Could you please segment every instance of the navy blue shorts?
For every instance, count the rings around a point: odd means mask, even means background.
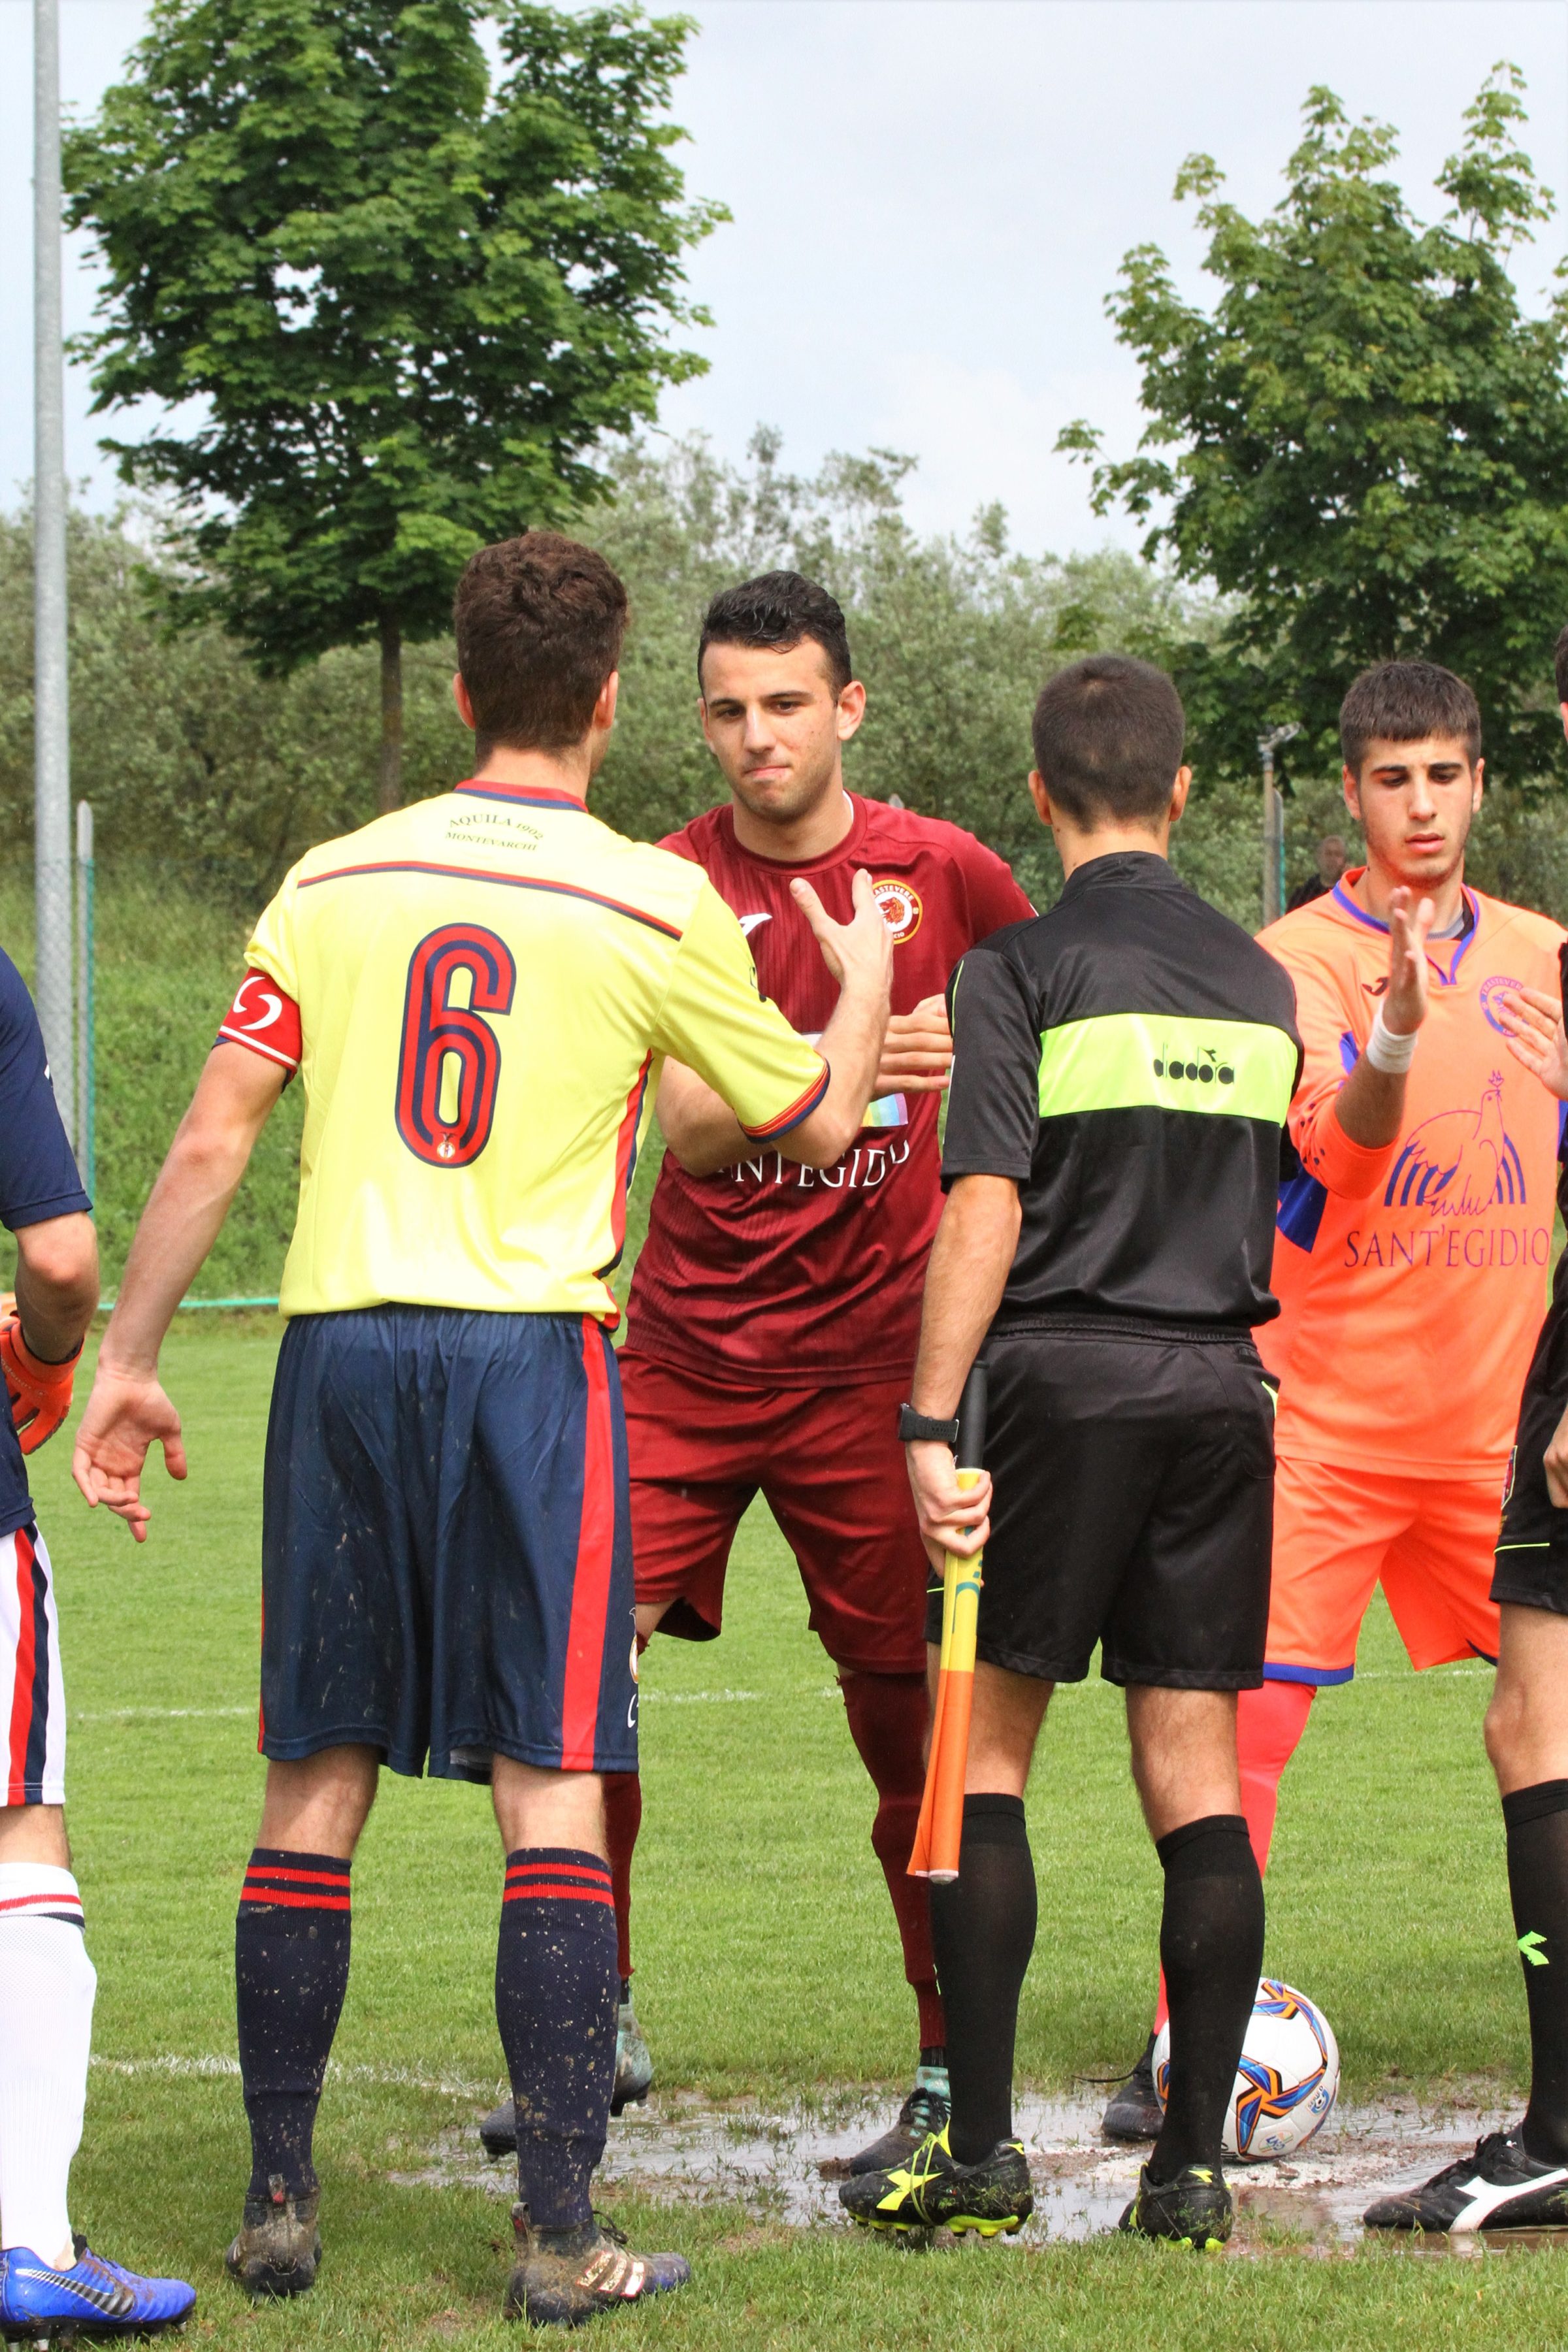
[[[626,1447],[617,1370],[605,1329],[592,1318],[388,1306],[292,1319],[279,1351],[267,1442],[263,1536],[262,1753],[293,1760],[345,1742],[375,1747],[395,1771],[462,1780],[487,1781],[494,1752],[534,1767],[635,1772],[637,1762],[633,1587]]]

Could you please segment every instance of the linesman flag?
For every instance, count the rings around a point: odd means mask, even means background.
[[[958,1876],[983,1555],[963,1558],[950,1552],[945,1555],[940,1672],[924,1790],[909,1874],[945,1885]],[[967,1377],[960,1407],[955,1462],[957,1486],[965,1490],[979,1483],[984,1455],[987,1396],[985,1366],[977,1360]]]

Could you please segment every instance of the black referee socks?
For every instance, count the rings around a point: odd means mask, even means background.
[[[972,1794],[964,1798],[960,1874],[954,1882],[930,1887],[931,1917],[938,1979],[947,2014],[947,2062],[952,2100],[949,2146],[958,2163],[978,2163],[995,2145],[1012,2138],[1012,2089],[1017,2006],[1037,1930],[1037,1889],[1022,1800],[1003,1794]]]
[[[584,1850],[521,1848],[508,1856],[496,1965],[495,2008],[515,2104],[520,2201],[527,2207],[535,2231],[569,2231],[592,2221],[590,2179],[604,2152],[615,2074],[619,1986],[616,1915],[609,1864]]]
[[[1160,1946],[1170,2011],[1171,2063],[1165,2120],[1148,2167],[1151,2180],[1164,2184],[1186,2165],[1221,2166],[1224,2118],[1257,1992],[1263,1958],[1264,1908],[1261,1882],[1243,1815],[1205,1817],[1184,1825],[1155,1843],[1165,1877]]]
[[[251,1855],[238,1908],[236,1930],[237,2015],[244,2100],[254,2147],[250,2196],[266,2198],[270,2177],[280,2174],[289,2195],[307,2196],[317,2185],[312,2161],[313,2126],[324,2074],[348,1983],[351,1936],[350,1862],[337,1857],[258,1847]]]
[[[1538,1783],[1502,1797],[1510,1898],[1525,1984],[1531,2045],[1531,2091],[1521,2135],[1527,2154],[1553,2165],[1568,2162],[1568,1780]]]

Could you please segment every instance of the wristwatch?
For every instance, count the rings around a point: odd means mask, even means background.
[[[959,1424],[956,1416],[950,1419],[939,1419],[919,1413],[907,1402],[900,1406],[899,1420],[899,1440],[902,1444],[916,1442],[936,1442],[952,1448],[957,1444]]]

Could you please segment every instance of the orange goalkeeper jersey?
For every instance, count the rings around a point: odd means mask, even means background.
[[[1388,932],[1352,896],[1356,868],[1330,894],[1268,926],[1259,937],[1294,979],[1305,1063],[1289,1121],[1301,1170],[1282,1185],[1272,1278],[1282,1317],[1257,1335],[1270,1368],[1281,1376],[1278,1448],[1296,1459],[1419,1476],[1459,1478],[1501,1470],[1512,1444],[1519,1398],[1544,1309],[1552,1255],[1563,1107],[1508,1051],[1497,1002],[1521,983],[1557,992],[1562,928],[1541,915],[1466,890],[1463,934],[1428,946],[1430,1006],[1407,1082],[1405,1125],[1392,1145],[1374,1150],[1353,1145],[1337,1121],[1337,1096],[1366,1040],[1387,978]]]

